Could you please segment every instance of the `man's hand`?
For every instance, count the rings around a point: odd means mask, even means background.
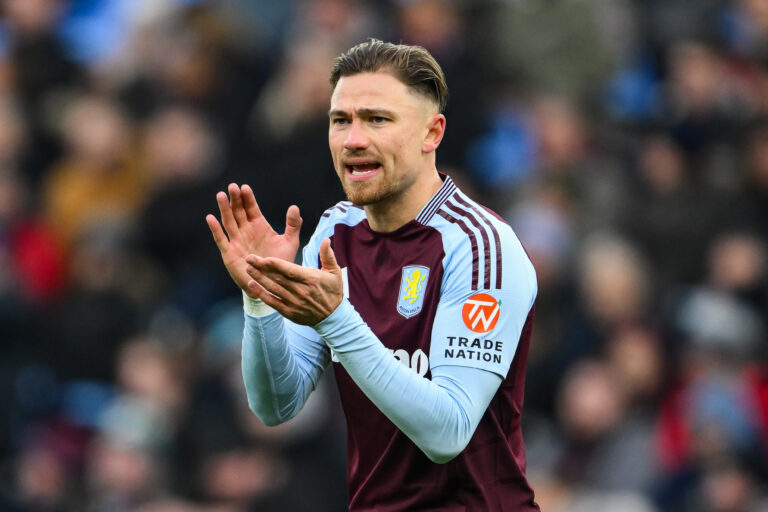
[[[248,284],[248,295],[258,298],[276,310],[283,316],[298,324],[307,325],[314,325],[326,318],[338,307],[343,297],[342,273],[330,246],[330,240],[326,238],[321,243],[319,254],[322,269],[314,269],[301,266],[273,257],[264,258],[254,255],[247,256],[247,273],[253,278]]]
[[[223,228],[214,215],[207,215],[206,220],[230,276],[251,298],[258,298],[253,290],[248,288],[248,284],[251,279],[247,272],[246,256],[253,254],[267,258],[273,258],[293,262],[299,245],[299,233],[302,222],[298,207],[292,204],[287,211],[285,233],[280,235],[274,231],[261,213],[252,190],[247,184],[240,187],[233,183],[228,186],[229,200],[226,193],[220,191],[216,196],[220,212]]]

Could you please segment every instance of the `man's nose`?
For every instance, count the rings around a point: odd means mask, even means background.
[[[350,125],[348,133],[344,143],[345,150],[356,150],[368,148],[369,140],[361,123],[357,120],[353,120]]]

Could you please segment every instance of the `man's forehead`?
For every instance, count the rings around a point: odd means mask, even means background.
[[[331,97],[331,111],[338,110],[351,110],[385,108],[391,109],[396,107],[405,108],[424,108],[430,104],[428,99],[403,83],[391,73],[384,71],[376,71],[357,74],[343,77],[338,81]]]

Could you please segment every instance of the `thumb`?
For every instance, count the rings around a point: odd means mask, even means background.
[[[286,215],[285,236],[298,239],[300,229],[302,224],[302,220],[299,209],[296,205],[291,205],[288,209]]]
[[[331,247],[330,238],[325,238],[321,243],[319,254],[320,261],[322,269],[331,272],[340,271],[340,268],[337,262],[333,251]]]

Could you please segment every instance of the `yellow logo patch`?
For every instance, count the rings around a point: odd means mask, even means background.
[[[424,294],[429,274],[429,268],[424,266],[414,265],[403,267],[401,283],[398,299],[397,310],[404,317],[409,318],[419,313],[422,307]]]

